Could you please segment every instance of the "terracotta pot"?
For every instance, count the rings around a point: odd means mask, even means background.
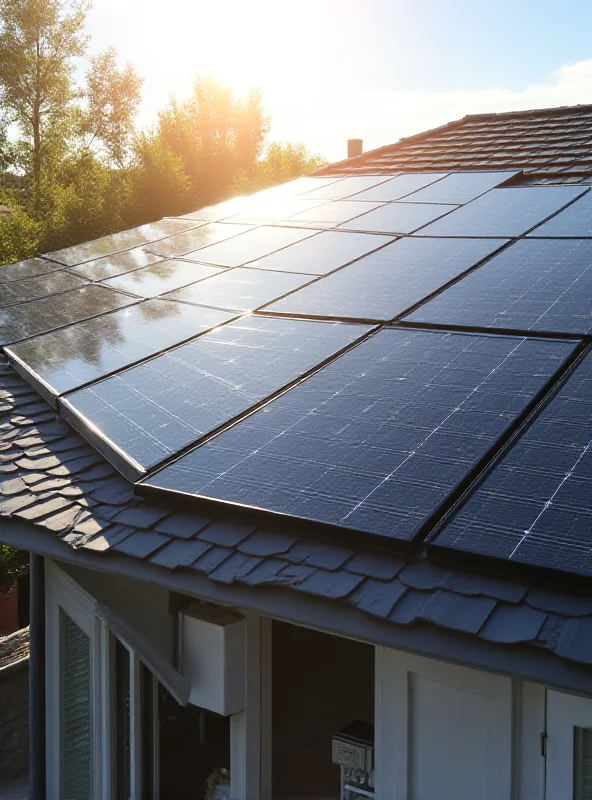
[[[13,587],[8,593],[0,594],[0,635],[7,635],[19,629],[18,618],[18,608],[16,587]]]

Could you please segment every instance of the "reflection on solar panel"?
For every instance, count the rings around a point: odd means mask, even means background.
[[[398,200],[444,177],[448,174],[444,172],[440,173],[409,173],[400,175],[352,197],[353,200],[359,200],[379,202],[388,202]]]
[[[541,226],[534,229],[528,236],[535,237],[592,237],[592,193],[589,191],[574,203]]]
[[[274,251],[314,235],[314,231],[301,230],[289,228],[273,227],[259,227],[241,235],[210,246],[197,251],[186,254],[185,258],[226,267],[240,266],[255,259],[260,258]]]
[[[580,188],[564,186],[536,186],[507,189],[494,189],[481,197],[421,230],[421,235],[430,236],[520,236],[579,196],[584,190]]]
[[[80,277],[70,274],[66,271],[56,271],[49,275],[44,275],[6,283],[0,283],[0,307],[2,307],[59,293],[88,284],[85,280]]]
[[[33,258],[28,260],[16,263],[10,264],[0,267],[0,282],[4,283],[45,274],[49,274],[57,268],[61,268],[61,265],[51,263],[40,258]]]
[[[153,465],[234,418],[301,376],[369,330],[364,326],[257,318],[246,318],[220,328],[165,354],[70,395],[61,403],[76,427],[90,425],[131,459],[133,474]],[[107,459],[118,461],[116,453],[108,444],[98,442]],[[126,471],[120,462],[117,468]]]
[[[168,298],[190,303],[244,311],[254,310],[301,287],[312,279],[309,276],[278,272],[267,272],[243,268],[219,271],[215,276],[191,285],[167,295]]]
[[[251,262],[248,266],[252,268],[318,275],[326,274],[392,241],[392,237],[360,233],[326,231],[269,255],[259,260]]]
[[[573,343],[505,337],[489,337],[386,328],[232,428],[216,436],[146,480],[146,486],[240,504],[410,542],[433,512],[463,480],[573,349]]]
[[[304,198],[284,197],[269,197],[255,201],[256,197],[255,195],[254,202],[247,204],[243,211],[235,216],[228,218],[226,222],[257,221],[268,221],[283,220],[300,212],[307,211],[321,204],[321,200],[305,200]]]
[[[457,207],[440,204],[425,204],[394,202],[385,205],[339,226],[341,228],[346,228],[373,232],[410,233],[455,209]]]
[[[198,249],[232,237],[252,229],[252,226],[244,225],[235,225],[208,223],[180,234],[167,238],[146,246],[147,251],[161,256],[170,257],[180,256]]]
[[[592,361],[589,355],[575,370],[562,388],[435,539],[434,546],[448,550],[486,556],[591,577],[592,571]]]
[[[345,200],[324,203],[309,210],[296,214],[290,218],[289,222],[295,222],[308,223],[320,226],[332,226],[352,219],[376,208],[380,207],[380,203],[360,202],[356,202]]]
[[[316,199],[339,200],[361,192],[371,188],[388,180],[390,176],[354,176],[346,177],[339,181],[321,187],[306,193],[306,199]]]
[[[118,310],[26,341],[7,349],[9,357],[17,360],[17,365],[27,378],[30,374],[40,379],[47,389],[43,394],[51,400],[51,396],[69,391],[180,343],[233,318],[235,314],[213,309],[202,309],[157,299]]]
[[[409,315],[406,319],[413,322],[452,325],[584,334],[592,332],[591,300],[592,296],[592,240],[540,240],[522,239]]]
[[[453,173],[439,181],[406,197],[406,201],[413,202],[439,203],[452,204],[462,204],[473,200],[485,192],[503,183],[519,173],[515,172],[465,172]]]
[[[188,219],[212,221],[218,221],[239,214],[251,207],[262,205],[270,205],[270,200],[277,202],[323,187],[341,180],[341,177],[320,178],[305,176],[284,184],[279,185],[263,191],[258,192],[253,195],[239,197],[211,206],[200,209],[185,215],[180,219]],[[313,204],[314,200],[309,201],[299,198],[303,202]]]
[[[221,273],[220,268],[184,261],[168,260],[133,271],[105,281],[105,285],[146,298],[156,296]]]
[[[498,249],[507,240],[451,239],[432,239],[407,238],[399,240],[281,300],[268,307],[266,311],[282,314],[367,320],[388,320],[392,319]]]
[[[57,296],[52,296],[9,307],[0,311],[0,346],[12,343],[67,325],[135,303],[136,299],[102,286],[92,284]]]
[[[71,271],[83,276],[93,281],[101,281],[162,261],[162,257],[146,252],[143,248],[139,247],[115,255],[103,257],[71,268]]]
[[[188,229],[195,227],[195,222],[178,219],[165,219],[158,222],[149,224],[133,229],[106,236],[96,240],[57,251],[47,254],[48,257],[62,264],[71,266],[140,246]]]

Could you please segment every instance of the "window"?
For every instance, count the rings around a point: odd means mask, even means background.
[[[91,684],[91,661],[90,640],[86,633],[60,607],[59,612],[61,662],[60,721],[60,796],[66,799],[91,800],[92,790],[92,707]]]
[[[592,800],[592,729],[588,729],[579,727],[574,727],[574,788],[573,790],[574,800]]]

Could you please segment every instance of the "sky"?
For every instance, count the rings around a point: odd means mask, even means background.
[[[242,93],[251,84],[262,89],[265,111],[271,116],[271,140],[302,142],[313,152],[333,161],[345,158],[347,138],[363,138],[366,151],[470,114],[592,102],[592,0],[311,0],[95,0],[87,25],[95,53],[113,45],[123,61],[131,61],[145,81],[139,123],[148,127],[171,96],[186,97],[196,73],[208,73]]]

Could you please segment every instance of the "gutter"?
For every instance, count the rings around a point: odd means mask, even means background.
[[[2,529],[3,542],[56,560],[159,585],[171,591],[216,603],[252,611],[284,621],[368,643],[387,647],[545,685],[557,689],[592,697],[592,672],[589,666],[562,659],[550,652],[525,645],[500,645],[424,623],[417,623],[408,626],[391,624],[338,602],[303,594],[277,586],[255,587],[217,583],[198,573],[187,570],[170,570],[118,553],[96,554],[73,548],[29,522],[12,518]],[[31,794],[32,800],[38,800],[38,796]]]

